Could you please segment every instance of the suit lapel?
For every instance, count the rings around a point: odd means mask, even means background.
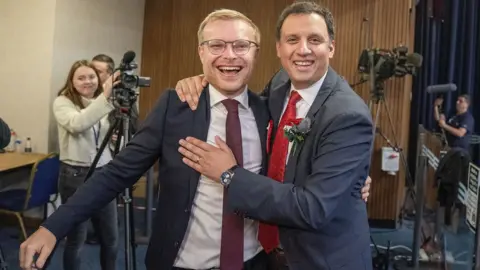
[[[283,109],[286,96],[290,87],[290,81],[287,82],[274,89],[271,93],[269,99],[269,108],[274,124],[275,129],[274,127],[272,134],[275,134],[276,130],[278,126]]]
[[[192,112],[193,117],[192,130],[192,137],[198,138],[198,139],[203,141],[207,141],[208,132],[209,128],[211,112],[210,107],[209,89],[208,84],[202,92],[201,97],[200,95],[198,106],[196,110]],[[198,182],[201,174],[191,168],[191,174],[189,190],[190,196],[190,201],[192,201],[195,195],[197,188]]]
[[[336,72],[333,69],[329,68],[327,74],[317,95],[315,99],[308,112],[306,117],[310,118],[311,122],[311,128],[313,127],[315,120],[316,115],[320,109],[324,104],[327,100],[329,96],[333,93],[333,88],[337,82],[338,76]],[[295,152],[291,151],[288,160],[284,178],[284,183],[293,183],[294,181],[298,158],[301,152],[304,145],[305,141],[295,146]],[[306,136],[313,136],[311,133]],[[292,146],[292,150],[294,149]]]
[[[268,115],[266,112],[266,107],[265,101],[261,99],[262,98],[257,96],[249,90],[248,92],[249,100],[249,105],[254,115],[261,143],[262,159],[262,171],[266,166],[267,157],[266,154],[266,144],[267,130],[266,130],[269,119]]]

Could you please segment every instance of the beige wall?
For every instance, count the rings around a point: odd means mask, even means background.
[[[51,104],[59,89],[63,84],[72,63],[80,59],[91,59],[95,54],[104,53],[113,57],[117,65],[124,53],[129,50],[135,51],[137,55],[136,61],[140,66],[145,0],[47,0],[36,1],[26,0],[0,0],[0,36],[4,37],[0,44],[0,114],[17,133],[23,139],[31,137],[35,152],[55,151],[57,147],[56,127],[51,110]]]
[[[25,0],[0,0],[0,34],[1,40],[0,47],[0,116],[22,137],[32,137],[32,144],[35,149],[42,152],[47,151],[48,137],[46,129],[49,122],[49,114],[52,68],[53,46],[56,0],[29,1]]]

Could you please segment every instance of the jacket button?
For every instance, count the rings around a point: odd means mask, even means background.
[[[174,247],[178,247],[179,246],[179,242],[177,240],[174,244]]]
[[[191,211],[187,208],[185,208],[184,211],[186,213],[187,213]]]

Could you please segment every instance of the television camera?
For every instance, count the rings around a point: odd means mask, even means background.
[[[113,88],[111,100],[116,109],[114,122],[110,127],[88,171],[85,181],[87,181],[96,169],[96,166],[108,143],[109,144],[113,134],[117,135],[113,156],[117,155],[121,149],[125,148],[129,141],[133,135],[130,127],[132,107],[136,102],[138,94],[135,89],[139,87],[149,87],[151,78],[147,77],[142,77],[134,74],[134,70],[138,68],[137,64],[133,62],[136,53],[132,51],[128,51],[124,55],[119,66],[114,72],[120,71],[118,82]],[[125,270],[136,270],[136,256],[135,225],[133,213],[132,190],[130,187],[124,190],[122,197],[124,208],[124,234],[125,247],[124,251],[125,255]]]
[[[394,76],[397,77],[402,77],[408,74],[411,75],[416,75],[416,69],[422,65],[423,58],[420,54],[414,53],[408,54],[408,48],[405,46],[399,46],[391,50],[383,49],[364,49],[360,55],[358,63],[358,70],[362,76],[363,81],[373,78],[369,78],[373,72],[375,81],[382,82]]]
[[[136,101],[138,93],[134,89],[141,87],[150,87],[151,78],[135,75],[134,71],[139,67],[133,60],[135,59],[135,52],[131,51],[127,51],[124,55],[122,60],[119,66],[115,71],[120,71],[119,80],[120,81],[113,89],[112,99],[116,107],[125,108],[130,108]]]

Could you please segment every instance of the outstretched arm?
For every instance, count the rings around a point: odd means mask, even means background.
[[[201,93],[208,83],[206,79],[203,74],[183,79],[177,82],[175,89],[179,97],[182,102],[187,102],[192,110],[196,110]],[[260,94],[262,97],[268,98],[270,94],[270,90],[275,88],[283,84],[289,80],[288,75],[284,69],[278,70],[271,79],[266,85]]]
[[[75,192],[73,196],[47,219],[38,230],[23,243],[20,248],[20,262],[22,269],[32,269],[33,256],[38,253],[37,268],[42,268],[49,255],[53,250],[57,241],[61,239],[76,225],[86,220],[96,211],[102,208],[111,201],[126,188],[132,186],[140,177],[146,171],[150,168],[159,157],[163,139],[164,121],[168,107],[169,91],[160,98],[160,99],[139,130],[128,144],[109,164],[92,174],[91,178]]]

